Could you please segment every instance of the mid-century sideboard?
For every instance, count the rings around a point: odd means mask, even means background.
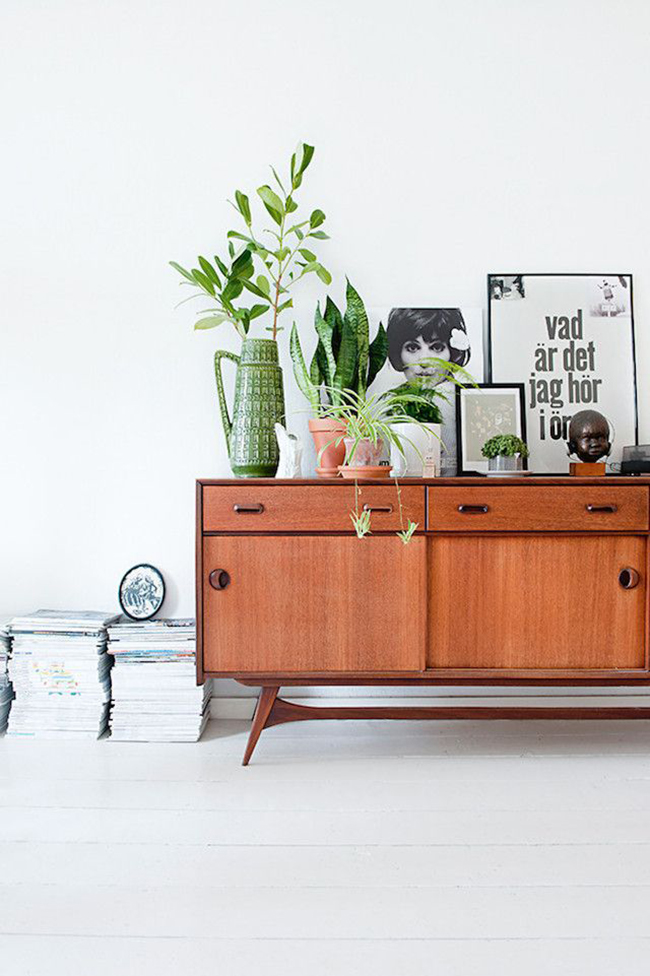
[[[516,478],[405,479],[401,484],[402,516],[419,524],[408,545],[395,535],[401,520],[394,481],[359,483],[358,506],[371,508],[372,535],[358,540],[349,515],[355,505],[355,484],[342,480],[202,480],[197,483],[197,537],[196,564],[199,683],[209,677],[230,677],[261,690],[244,761],[248,763],[263,727],[310,718],[650,718],[650,707],[581,708],[403,707],[308,707],[279,699],[280,686],[337,685],[643,685],[649,683],[649,478],[609,478],[530,477]]]

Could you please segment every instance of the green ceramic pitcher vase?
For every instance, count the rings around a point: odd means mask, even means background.
[[[279,365],[277,341],[271,339],[245,338],[239,355],[219,349],[215,354],[215,375],[222,420],[233,474],[238,477],[274,477],[280,460],[274,425],[285,422],[285,410],[282,371]],[[224,389],[220,362],[227,358],[237,364],[233,410],[231,419]]]

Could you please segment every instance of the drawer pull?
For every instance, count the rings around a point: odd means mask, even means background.
[[[600,505],[586,504],[586,511],[590,513],[597,514],[612,514],[617,512],[617,504],[612,504]]]
[[[264,512],[264,505],[261,503],[250,505],[243,505],[235,504],[233,507],[233,511],[238,514],[260,514]]]
[[[458,506],[458,512],[462,514],[486,514],[489,510],[489,505],[476,505],[462,504]]]
[[[393,505],[383,506],[372,506],[368,504],[364,504],[363,511],[379,513],[384,513],[391,514],[393,511]]]
[[[216,590],[224,590],[230,583],[230,575],[225,569],[214,569],[209,575],[209,584]]]
[[[635,588],[639,584],[640,578],[638,571],[630,567],[626,567],[620,571],[618,578],[619,583],[622,588],[628,590]]]

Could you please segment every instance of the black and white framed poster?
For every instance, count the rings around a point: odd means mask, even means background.
[[[441,474],[452,476],[457,473],[457,463],[455,385],[450,381],[444,369],[444,362],[450,362],[464,368],[478,383],[484,380],[483,313],[480,308],[464,307],[387,307],[370,309],[370,330],[372,339],[380,320],[386,329],[388,342],[388,358],[370,392],[385,392],[411,382],[421,383],[436,393],[436,402],[442,415],[441,434]],[[431,359],[439,360],[440,364],[430,363]]]
[[[526,442],[526,429],[523,384],[498,384],[486,383],[460,389],[457,396],[457,430],[459,474],[488,473],[489,463],[482,453],[483,446],[491,437],[512,434]]]
[[[492,382],[524,383],[530,470],[541,473],[567,473],[569,461],[566,444],[570,419],[574,413],[586,409],[597,410],[607,418],[614,435],[608,470],[618,470],[623,446],[637,443],[637,411],[632,276],[627,274],[530,274],[488,274],[488,321],[489,377]]]

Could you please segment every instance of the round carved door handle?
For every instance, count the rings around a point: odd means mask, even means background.
[[[217,590],[225,589],[230,583],[230,575],[225,569],[214,569],[209,575],[209,582],[212,587]]]
[[[620,571],[618,578],[619,583],[622,588],[627,590],[635,588],[638,585],[640,578],[638,571],[630,567],[626,567]]]

